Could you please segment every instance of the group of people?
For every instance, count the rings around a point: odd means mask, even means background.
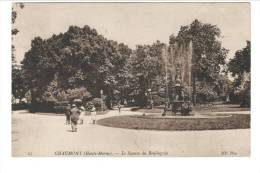
[[[77,132],[78,124],[83,124],[83,118],[85,114],[85,109],[82,105],[82,101],[78,99],[76,101],[74,100],[73,104],[68,106],[66,110],[65,109],[66,121],[66,125],[69,125],[70,123],[72,130],[72,132]],[[96,109],[93,103],[89,106],[91,106],[90,113],[91,111],[91,119],[90,119],[92,124],[96,124]],[[121,114],[121,110],[122,106],[119,102],[117,106],[119,112],[119,116]]]
[[[65,112],[66,118],[66,123],[67,125],[71,124],[72,132],[77,132],[78,124],[83,124],[83,117],[85,113],[85,109],[80,101],[76,102],[75,102],[70,106],[68,106]],[[92,103],[91,106],[91,123],[95,124],[96,122],[96,109],[94,105]]]

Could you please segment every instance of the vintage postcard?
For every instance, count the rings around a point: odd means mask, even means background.
[[[12,3],[12,157],[19,157],[159,157],[233,157],[250,156],[250,119],[251,71],[250,67],[251,51],[250,3],[129,3],[30,3]]]

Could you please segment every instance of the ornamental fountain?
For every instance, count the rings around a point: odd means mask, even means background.
[[[163,58],[165,66],[165,106],[164,111],[162,115],[164,116],[171,115],[180,115],[184,116],[191,115],[192,108],[191,103],[191,82],[192,48],[192,41],[186,42],[181,42],[175,41],[169,45],[163,48]]]

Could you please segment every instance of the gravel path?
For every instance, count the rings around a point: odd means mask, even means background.
[[[65,116],[61,116],[53,114],[44,114],[42,113],[32,114],[25,111],[14,111],[12,115],[12,155],[15,156],[98,156],[250,156],[250,129],[226,130],[194,131],[159,131],[137,130],[114,128],[90,124],[90,116],[84,116],[84,124],[80,125],[77,133],[72,133],[69,125],[65,125]],[[102,118],[119,115],[117,111],[111,111],[104,115],[99,115],[98,118]],[[137,112],[132,112],[128,109],[124,109],[121,115],[142,114]]]

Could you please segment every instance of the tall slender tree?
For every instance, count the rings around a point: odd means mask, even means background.
[[[220,74],[221,70],[221,66],[225,64],[225,60],[227,56],[228,50],[222,47],[220,40],[219,40],[221,36],[221,32],[219,28],[215,25],[210,24],[206,23],[203,23],[196,19],[189,25],[181,26],[180,30],[176,38],[174,37],[170,38],[170,43],[175,39],[180,42],[186,42],[191,40],[193,44],[192,70],[192,75],[193,97],[193,102],[196,103],[196,85],[214,85],[214,81],[217,79]]]

